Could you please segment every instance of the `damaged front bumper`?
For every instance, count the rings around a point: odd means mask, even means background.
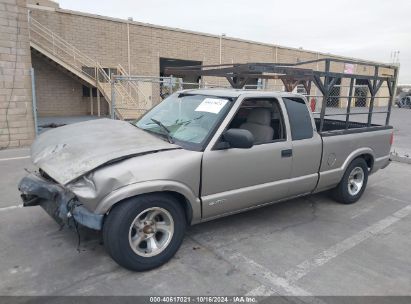
[[[74,194],[56,183],[36,174],[32,173],[22,179],[19,184],[18,188],[21,193],[22,200],[25,207],[40,205],[59,225],[69,224],[72,220],[86,227],[96,230],[102,230],[103,215],[96,214],[86,209],[76,198]]]

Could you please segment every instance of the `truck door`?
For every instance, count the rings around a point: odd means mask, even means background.
[[[293,161],[291,174],[290,178],[295,181],[290,185],[289,194],[290,197],[303,194],[307,194],[313,191],[316,186],[318,179],[318,173],[321,159],[322,147],[322,141],[320,136],[315,129],[315,124],[312,119],[305,101],[301,98],[295,97],[282,98],[287,111],[290,127],[292,141]]]
[[[246,99],[238,101],[229,114],[233,119],[227,118],[217,132],[204,153],[202,165],[202,182],[201,193],[203,213],[203,218],[209,218],[249,208],[258,205],[272,202],[287,197],[289,185],[287,181],[290,177],[292,164],[292,148],[284,105],[279,103],[275,98]],[[254,135],[255,141],[254,146],[248,149],[231,148],[219,149],[218,145],[222,140],[221,136],[224,131],[231,128],[248,129]]]

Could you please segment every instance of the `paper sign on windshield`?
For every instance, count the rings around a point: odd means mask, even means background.
[[[202,102],[195,110],[195,111],[200,112],[207,112],[211,113],[218,114],[225,105],[227,102],[227,100],[223,99],[217,99],[209,98],[205,98]]]

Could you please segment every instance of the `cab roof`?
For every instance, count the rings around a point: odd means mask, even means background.
[[[206,89],[191,89],[180,91],[179,93],[191,94],[206,95],[210,96],[223,97],[236,98],[242,95],[250,95],[250,97],[256,97],[261,96],[274,95],[286,97],[287,96],[291,97],[292,96],[296,96],[301,97],[301,95],[293,93],[281,91],[274,91],[252,90],[239,89],[229,88],[210,88]]]

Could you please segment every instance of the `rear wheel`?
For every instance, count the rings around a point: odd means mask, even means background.
[[[345,204],[351,204],[357,202],[362,195],[365,190],[367,184],[368,178],[368,167],[366,161],[362,158],[357,158],[351,162],[346,171],[342,179],[335,189],[333,189],[332,192],[334,199],[339,202]]]
[[[182,242],[186,226],[186,221],[183,208],[173,197],[165,194],[149,194],[133,198],[121,203],[113,208],[106,218],[103,229],[103,236],[105,248],[113,259],[122,266],[128,269],[136,271],[142,271],[151,269],[159,266],[165,263],[176,253]]]

